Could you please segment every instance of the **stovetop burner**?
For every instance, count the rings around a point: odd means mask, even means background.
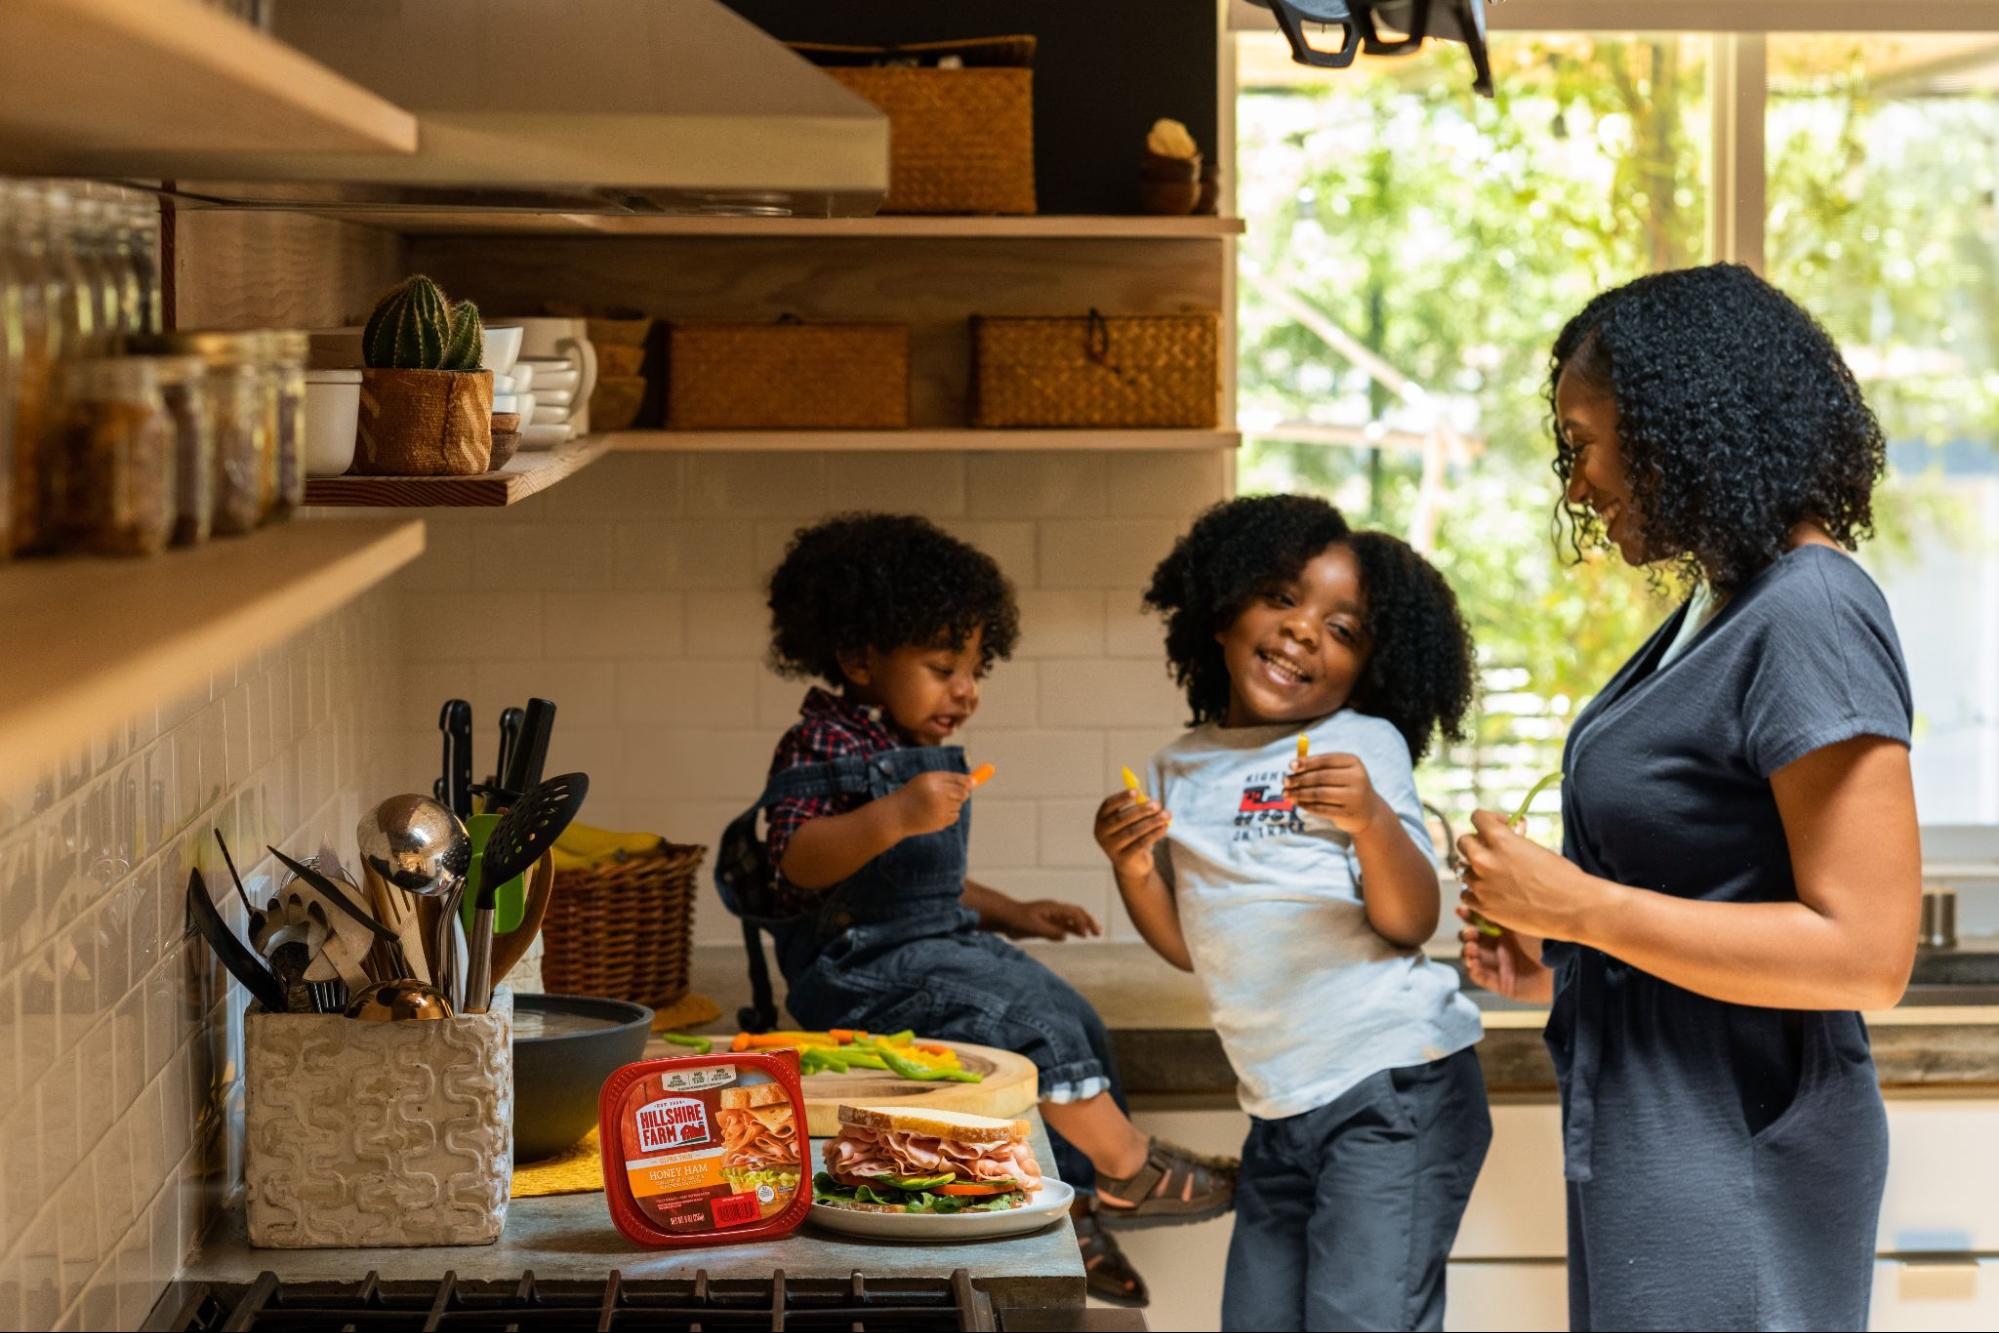
[[[360,1282],[283,1282],[268,1270],[250,1284],[183,1282],[172,1284],[141,1329],[146,1330],[244,1330],[407,1331],[501,1329],[520,1331],[670,1329],[996,1330],[991,1298],[973,1287],[968,1271],[960,1268],[947,1279],[867,1279],[858,1271],[848,1279],[788,1279],[781,1269],[769,1280],[710,1280],[703,1269],[690,1280],[654,1279],[625,1281],[616,1270],[605,1280],[538,1280],[531,1271],[517,1281],[460,1281],[449,1271],[439,1281],[383,1281],[373,1272]]]

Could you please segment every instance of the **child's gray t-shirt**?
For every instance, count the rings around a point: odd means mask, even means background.
[[[1239,1081],[1240,1104],[1254,1117],[1273,1120],[1315,1110],[1377,1071],[1432,1062],[1474,1044],[1483,1033],[1477,1010],[1460,992],[1455,971],[1378,935],[1366,918],[1358,857],[1349,838],[1326,819],[1294,809],[1282,788],[1301,728],[1294,725],[1227,728],[1204,724],[1152,756],[1148,788],[1174,816],[1170,834],[1157,845],[1156,864],[1176,895],[1180,921],[1218,1033]],[[1304,727],[1313,754],[1352,753],[1366,766],[1371,783],[1427,858],[1432,851],[1406,742],[1388,721],[1343,710]]]

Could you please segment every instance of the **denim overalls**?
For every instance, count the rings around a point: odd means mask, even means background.
[[[855,1028],[884,1033],[912,1029],[921,1035],[982,1044],[1023,1054],[1037,1065],[1042,1095],[1104,1079],[1120,1105],[1108,1032],[1089,1002],[1046,967],[978,925],[978,917],[962,904],[972,806],[969,801],[951,828],[906,839],[824,894],[816,914],[789,918],[758,917],[753,906],[766,897],[772,870],[756,825],[760,812],[781,800],[838,795],[886,796],[923,771],[966,772],[962,747],[899,748],[794,767],[773,775],[758,802],[733,821],[724,834],[715,876],[726,905],[744,919],[752,940],[759,924],[772,932],[789,990],[785,1005],[806,1029]],[[1062,1178],[1078,1188],[1089,1188],[1095,1178],[1086,1158],[1051,1132]],[[752,972],[762,968],[760,950],[752,948]]]

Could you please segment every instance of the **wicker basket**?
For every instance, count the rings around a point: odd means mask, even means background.
[[[543,925],[542,985],[548,992],[622,999],[662,1010],[680,1000],[689,990],[693,914],[697,873],[707,850],[702,846],[668,844],[664,855],[635,858],[590,869],[559,871]]]
[[[1110,428],[1215,428],[1220,421],[1219,313],[1207,312],[1168,315],[1104,316],[1093,310],[1088,315],[1059,317],[973,317],[973,423],[977,427]]]
[[[692,323],[671,325],[668,335],[667,425],[672,429],[701,430],[754,429],[904,429],[908,425],[909,357],[907,325],[872,323],[810,323],[788,320],[771,323]]]
[[[890,190],[879,211],[885,214],[1032,214],[1036,212],[1032,106],[1033,36],[1014,36],[888,47],[865,47],[796,43],[792,46],[848,88],[886,113],[890,121]],[[943,56],[958,56],[964,67],[943,70],[930,63]],[[885,59],[913,59],[927,63],[914,67],[876,64]]]

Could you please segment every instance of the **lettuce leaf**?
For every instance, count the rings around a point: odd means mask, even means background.
[[[989,1196],[947,1196],[928,1191],[899,1188],[882,1177],[857,1185],[848,1185],[823,1171],[814,1176],[814,1201],[821,1203],[859,1203],[900,1208],[908,1212],[944,1215],[969,1212],[1002,1211],[1021,1206],[1022,1200],[1018,1192]]]

